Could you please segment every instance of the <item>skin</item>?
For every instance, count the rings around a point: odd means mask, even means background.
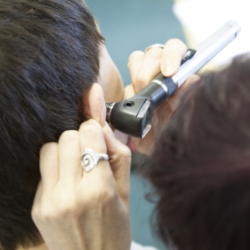
[[[167,77],[176,73],[187,48],[180,40],[172,39],[167,42],[164,48],[152,48],[145,53],[141,51],[134,52],[129,56],[128,65],[132,82],[129,86],[123,88],[121,77],[115,65],[109,55],[104,45],[102,45],[101,64],[99,83],[94,83],[85,100],[87,114],[89,114],[90,120],[82,123],[78,131],[73,130],[64,132],[57,143],[48,143],[43,146],[40,152],[40,162],[41,180],[37,191],[32,210],[32,217],[44,240],[44,244],[35,247],[25,248],[31,250],[81,250],[130,250],[131,236],[129,206],[130,185],[129,183],[131,156],[129,148],[117,139],[109,126],[105,121],[106,113],[105,102],[118,101],[132,96],[144,87],[160,72]],[[184,90],[183,86],[171,99],[159,107],[154,116],[152,131],[142,140],[133,139],[139,151],[149,154],[154,143],[155,131],[159,131],[168,120],[178,104],[178,98]],[[109,154],[110,161],[101,161],[89,172],[85,172],[81,167],[81,153],[86,148],[91,148],[96,152]],[[23,250],[20,246],[17,250]]]

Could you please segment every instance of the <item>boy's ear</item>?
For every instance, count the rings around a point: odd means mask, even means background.
[[[84,101],[85,107],[84,107],[87,118],[96,120],[98,122],[103,126],[105,125],[106,117],[106,108],[104,96],[102,88],[100,85],[101,84],[94,83],[91,87],[89,91],[87,96]]]

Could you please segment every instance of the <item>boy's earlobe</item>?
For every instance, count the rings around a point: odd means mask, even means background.
[[[105,125],[106,117],[106,108],[104,96],[102,88],[99,83],[93,83],[93,84],[90,89],[84,102],[85,106],[84,108],[86,114],[89,119],[93,119],[100,123],[102,127],[103,126]]]

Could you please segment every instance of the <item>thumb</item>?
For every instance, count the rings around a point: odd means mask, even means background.
[[[129,85],[127,85],[124,89],[123,101],[124,99],[128,99],[134,96],[135,95],[135,91],[133,85],[131,84]]]
[[[107,150],[110,160],[109,159],[110,164],[116,184],[119,195],[122,200],[128,205],[129,205],[130,186],[130,176],[131,156],[131,152],[129,148],[118,140],[114,136],[113,132],[107,123],[106,123],[103,129],[107,148]]]

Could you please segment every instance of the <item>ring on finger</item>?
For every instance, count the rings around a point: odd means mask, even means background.
[[[147,52],[151,49],[154,48],[159,48],[163,49],[165,45],[163,44],[158,43],[151,45],[146,48],[144,52],[146,53]]]
[[[94,166],[96,166],[99,161],[103,160],[107,161],[109,160],[109,156],[107,154],[103,153],[97,153],[92,150],[93,149],[87,148],[83,151],[83,153],[81,159],[81,164],[84,170],[87,172],[94,168]]]

